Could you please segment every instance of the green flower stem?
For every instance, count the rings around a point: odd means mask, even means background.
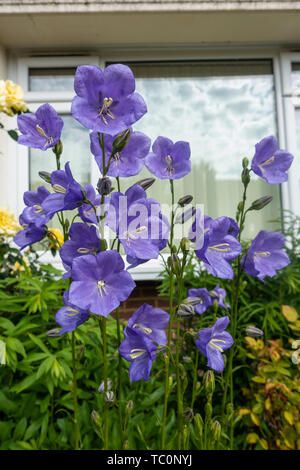
[[[169,370],[170,354],[173,354],[170,350],[171,338],[172,333],[173,311],[174,280],[174,274],[171,266],[169,269],[170,290],[169,297],[169,314],[170,316],[168,328],[167,343],[167,349],[168,353],[165,357],[165,388],[164,405],[162,422],[161,435],[161,447],[163,451],[165,449],[166,427],[167,412],[168,404],[169,390],[170,386],[169,381]],[[171,217],[170,238],[169,243],[170,249],[172,249],[174,233],[174,205],[175,201],[173,180],[170,180],[171,200],[172,208]]]
[[[198,370],[199,352],[198,348],[196,348],[195,359],[193,374],[192,396],[191,403],[191,409],[193,410],[196,397],[197,385],[197,378],[198,378],[197,374]]]
[[[75,450],[79,450],[79,444],[80,436],[78,420],[78,409],[77,386],[77,378],[76,355],[76,348],[75,333],[73,330],[71,342],[72,346],[72,372],[73,376],[72,385],[72,392],[74,413],[73,418],[74,428],[74,432]],[[65,242],[68,238],[68,232],[67,230],[63,212],[58,213],[58,218],[62,228]],[[59,153],[56,146],[53,149],[56,158],[56,162],[57,170],[60,170],[60,159],[61,153]]]
[[[77,373],[76,365],[76,361],[75,338],[75,334],[73,330],[72,335],[72,358],[73,374],[72,393],[73,397],[74,413],[74,420],[73,418],[74,426],[75,446],[75,450],[79,450],[79,442],[80,436],[79,432],[78,415],[78,411],[77,390],[77,386],[76,371]]]
[[[232,336],[234,343],[230,350],[227,370],[226,371],[226,375],[221,412],[221,421],[224,422],[225,407],[227,400],[228,389],[230,389],[230,402],[233,406],[234,399],[233,380],[233,359],[235,351],[235,345],[237,328],[238,318],[238,311],[240,290],[241,272],[241,261],[242,255],[240,255],[237,261],[237,265],[234,276],[233,285],[232,305],[231,328]],[[240,241],[242,232],[244,228],[245,220],[247,212],[245,209],[248,183],[244,185],[244,190],[243,194],[242,205],[239,216],[239,226],[240,230],[238,236],[238,241]],[[234,421],[232,418],[230,425],[230,449],[233,449],[234,427]]]
[[[101,336],[102,336],[103,350],[103,368],[104,390],[104,397],[106,397],[107,387],[108,376],[107,375],[107,347],[106,324],[106,318],[102,317],[99,321]],[[109,424],[108,405],[109,405],[105,400],[104,411],[104,435],[103,450],[108,450],[108,440]]]

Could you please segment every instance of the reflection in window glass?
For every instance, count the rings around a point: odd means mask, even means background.
[[[236,206],[241,197],[242,189],[240,181],[241,159],[246,156],[251,159],[254,153],[254,145],[265,136],[277,134],[276,125],[274,82],[271,61],[207,61],[199,63],[134,63],[128,64],[135,74],[137,91],[144,97],[148,107],[148,112],[134,127],[150,136],[153,141],[158,135],[166,136],[174,140],[184,140],[190,142],[192,159],[192,172],[182,180],[177,180],[175,185],[177,197],[193,193],[196,203],[204,205],[206,213],[213,217],[224,215],[235,217]],[[268,220],[280,217],[280,198],[278,185],[269,185],[259,178],[255,178],[249,188],[249,202],[265,194],[273,195],[274,201],[262,211],[249,215],[248,229],[244,235],[251,237],[264,227],[270,230],[275,227]],[[166,203],[170,198],[169,186],[165,182],[157,181],[147,193],[152,196]],[[140,178],[150,176],[145,168],[140,176],[129,179],[131,184]],[[121,184],[123,188],[130,184],[127,180]]]
[[[296,126],[296,139],[298,152],[295,156],[295,159],[293,163],[293,173],[298,175],[299,187],[299,193],[300,191],[300,150],[299,152],[300,146],[300,108],[296,108],[295,110]]]
[[[53,69],[35,68],[30,68],[29,71],[29,85],[28,87],[29,91],[73,91],[74,77],[75,72],[77,68],[57,68]]]
[[[292,79],[292,87],[293,91],[299,90],[300,86],[300,63],[292,63],[292,75],[291,73]]]

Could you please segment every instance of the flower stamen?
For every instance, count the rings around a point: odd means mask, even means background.
[[[220,252],[226,252],[230,251],[230,245],[227,243],[221,243],[223,244],[219,244],[211,246],[208,247],[209,250],[214,250]],[[226,247],[227,248],[222,248],[222,247]]]
[[[46,142],[44,145],[45,148],[47,145],[51,145],[52,144],[54,140],[53,137],[48,137],[43,128],[41,128],[37,123],[36,128],[37,132],[48,140]]]
[[[105,286],[105,282],[101,280],[99,280],[97,284],[97,286],[99,290],[101,297],[103,297],[103,295],[107,295],[107,291]]]
[[[52,187],[56,193],[65,194],[66,192],[66,188],[65,188],[62,186],[58,184],[54,184],[53,186],[52,184]]]
[[[109,108],[113,102],[113,100],[110,96],[110,98],[105,97],[103,101],[103,103],[98,115],[100,117],[101,117],[105,125],[108,125],[108,122],[106,118],[108,117],[112,119],[115,119],[115,116],[113,115],[109,109]]]
[[[146,353],[146,350],[144,349],[140,349],[136,348],[138,349],[132,349],[130,352],[130,357],[133,359],[135,359],[141,356]]]
[[[126,240],[128,244],[129,246],[131,241],[131,240],[135,240],[139,238],[138,235],[140,233],[148,231],[146,226],[142,226],[131,232],[127,231],[126,230],[123,234],[123,236]]]
[[[217,339],[211,339],[208,344],[222,353],[224,352],[222,348],[214,343],[219,342],[226,344],[227,343],[223,340]]]
[[[275,156],[273,156],[271,157],[267,160],[261,164],[259,165],[258,166],[263,173],[265,171],[263,167],[266,166],[270,165],[274,162],[275,158]]]
[[[142,326],[144,325],[138,324],[137,323],[133,325],[133,328],[137,328],[141,329],[144,333],[148,335],[152,333],[152,329],[151,329],[147,327]]]

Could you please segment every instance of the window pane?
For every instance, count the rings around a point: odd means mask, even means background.
[[[293,91],[299,90],[300,86],[300,63],[292,63],[292,75],[291,73],[292,79],[292,87]]]
[[[61,115],[64,121],[64,125],[62,133],[63,151],[61,159],[61,168],[64,169],[65,162],[69,161],[71,170],[73,175],[80,184],[84,185],[90,181],[90,161],[89,150],[90,144],[88,131],[69,115]],[[38,174],[39,171],[48,171],[50,172],[56,169],[56,160],[52,149],[50,149],[43,151],[36,149],[30,149],[30,189],[34,190],[43,183]]]
[[[296,126],[296,136],[297,148],[298,150],[296,155],[295,156],[295,160],[293,163],[293,173],[298,175],[299,192],[300,194],[300,150],[299,152],[300,146],[300,108],[296,108],[295,110]]]
[[[74,77],[75,72],[77,68],[56,68],[52,69],[40,68],[29,68],[29,85],[28,87],[29,91],[73,91]]]
[[[150,136],[152,140],[161,135],[169,137],[174,141],[181,140],[187,141],[191,144],[192,172],[182,180],[175,180],[176,195],[193,194],[197,204],[204,204],[206,214],[214,217],[224,215],[235,217],[236,205],[241,198],[242,188],[240,181],[241,160],[245,155],[251,159],[254,153],[254,145],[265,136],[277,134],[276,125],[274,82],[271,61],[238,61],[216,61],[165,63],[128,63],[135,75],[137,91],[143,95],[148,107],[148,112],[134,127]],[[253,181],[249,188],[249,202],[268,194],[273,196],[273,202],[262,211],[249,214],[248,228],[245,232],[245,236],[253,236],[262,228],[273,229],[274,225],[268,220],[280,217],[280,201],[279,186],[269,185],[259,178],[253,176]],[[147,193],[163,202],[167,202],[171,199],[167,182],[157,181]],[[141,175],[121,183],[125,187],[143,177],[150,176],[145,168]]]

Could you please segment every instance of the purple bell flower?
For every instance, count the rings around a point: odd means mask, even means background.
[[[228,315],[217,320],[212,328],[206,328],[198,332],[199,339],[195,340],[196,345],[202,354],[207,357],[208,361],[207,366],[213,369],[218,372],[222,372],[224,368],[224,361],[222,353],[233,345],[233,341],[232,337],[228,332],[224,331],[227,327],[230,321]]]
[[[164,329],[168,325],[170,316],[163,310],[159,308],[155,308],[150,305],[145,303],[137,309],[128,321],[127,325],[124,332],[125,336],[126,336],[129,329],[136,329],[142,332],[159,345],[166,345],[167,341],[166,332],[165,334]]]
[[[141,171],[144,166],[144,161],[146,156],[149,153],[151,142],[150,138],[141,132],[132,132],[128,143],[122,151],[115,153],[111,159],[109,169],[107,173],[108,176],[117,177],[128,177],[136,175]],[[91,151],[94,156],[101,173],[103,174],[103,163],[102,150],[99,143],[99,137],[97,132],[93,132],[90,134],[91,146]],[[104,141],[105,151],[105,164],[107,167],[113,148],[113,142],[116,136],[105,135]]]
[[[14,242],[18,245],[20,250],[21,250],[27,246],[38,242],[42,240],[45,236],[47,232],[47,230],[46,226],[37,227],[34,223],[24,224],[22,223],[23,227],[27,227],[17,233],[14,238]],[[22,220],[20,216],[20,223],[21,221]]]
[[[280,150],[278,147],[278,142],[274,136],[270,136],[263,139],[255,145],[255,153],[253,158],[251,167],[255,174],[265,179],[270,184],[277,184],[282,183],[288,180],[287,170],[290,168],[294,157],[289,153],[284,150]]]
[[[121,64],[114,64],[107,67],[102,71],[98,67],[90,65],[85,65],[77,67],[74,83],[74,88],[77,95],[72,102],[71,115],[85,127],[93,131],[111,135],[115,135],[125,130],[142,117],[147,111],[146,105],[142,97],[137,93],[135,93],[135,79],[131,70],[128,66]]]
[[[140,186],[136,184],[128,189],[124,194],[117,192],[112,193],[110,201],[111,206],[107,213],[106,222],[111,229],[116,232],[118,237],[124,248],[124,250],[132,265],[136,265],[158,257],[160,250],[166,246],[169,233],[169,224],[166,218],[162,215],[160,204],[155,200],[147,197],[145,190]]]
[[[160,179],[178,179],[183,177],[191,171],[190,150],[189,142],[179,141],[174,143],[168,138],[159,136],[153,144],[151,153],[149,153],[145,160],[145,164],[149,171]]]
[[[62,328],[59,334],[61,335],[65,333],[74,331],[75,329],[89,319],[89,311],[80,309],[71,303],[69,301],[69,291],[65,291],[63,295],[63,299],[65,306],[58,310],[55,316],[55,320]]]
[[[29,191],[25,192],[23,198],[25,203],[27,207],[23,210],[22,217],[26,224],[33,223],[38,227],[40,227],[46,224],[52,218],[53,214],[52,212],[47,212],[42,206],[42,204],[46,198],[51,194],[44,186],[40,186],[36,191]]]
[[[18,116],[17,120],[19,129],[22,134],[18,138],[18,143],[33,148],[37,148],[44,151],[51,147],[55,146],[60,139],[62,129],[64,124],[62,119],[58,115],[53,107],[47,103],[38,108],[35,114],[31,113],[25,113]]]
[[[119,348],[119,354],[131,363],[129,369],[130,381],[134,382],[142,379],[148,382],[153,362],[157,354],[157,347],[151,339],[137,328],[128,328],[125,339],[121,344]]]
[[[195,311],[199,314],[203,314],[212,304],[212,300],[206,288],[201,288],[197,289],[193,288],[188,290],[188,298],[193,298],[193,304]],[[197,298],[199,301],[199,303],[195,304],[196,300]]]
[[[244,271],[251,276],[256,277],[262,280],[267,276],[272,277],[276,274],[276,271],[285,267],[290,263],[290,259],[283,249],[285,241],[285,238],[283,234],[276,232],[269,232],[261,230],[252,242],[245,259],[244,256],[241,262],[243,266],[244,263]]]
[[[120,302],[127,299],[135,286],[135,283],[128,272],[124,270],[124,263],[119,253],[114,250],[99,252],[96,256],[89,254],[75,258],[72,265],[72,275],[73,281],[70,287],[69,294],[69,301],[83,310],[88,310],[92,313],[103,316],[107,316],[120,305]]]
[[[97,233],[97,230],[95,226],[89,226],[83,223],[73,223],[71,226],[69,231],[70,239],[66,241],[63,245],[60,250],[60,256],[62,260],[64,267],[67,271],[63,277],[65,279],[71,277],[71,271],[73,260],[78,257],[83,256],[87,254],[91,254],[96,256],[101,250],[101,243]]]
[[[42,206],[45,210],[53,213],[65,210],[72,210],[78,207],[82,201],[84,197],[82,193],[83,189],[79,183],[74,179],[72,173],[70,169],[69,162],[65,163],[65,170],[56,170],[52,172],[51,177],[51,184],[55,194],[51,194],[43,201]]]
[[[212,301],[216,300],[218,302],[218,306],[224,309],[228,309],[230,306],[228,302],[226,301],[225,300],[226,294],[226,290],[220,287],[218,283],[217,285],[214,289],[209,292],[209,294],[211,297]]]
[[[233,279],[233,270],[229,262],[239,256],[242,251],[241,245],[238,241],[230,232],[232,233],[232,219],[225,217],[220,217],[214,220],[208,219],[204,232],[203,241],[203,246],[199,249],[195,251],[197,257],[203,261],[205,267],[209,273],[217,277],[225,279]]]

